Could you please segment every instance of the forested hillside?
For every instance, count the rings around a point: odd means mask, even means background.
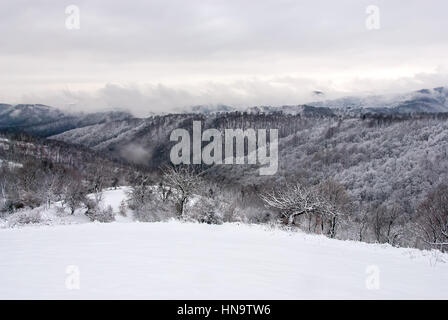
[[[73,145],[58,141],[54,141],[28,135],[24,133],[16,133],[0,132],[0,215],[7,214],[19,209],[34,208],[43,205],[50,206],[52,202],[65,201],[68,206],[77,207],[82,203],[86,194],[98,191],[104,188],[127,184],[141,171],[131,165],[111,160],[101,154],[80,145]]]
[[[264,215],[259,193],[297,183],[313,187],[330,180],[342,185],[350,198],[351,206],[350,224],[346,224],[345,236],[412,245],[416,245],[414,222],[419,219],[419,205],[435,190],[442,187],[448,177],[448,129],[447,114],[437,114],[387,115],[367,114],[360,116],[338,116],[318,113],[306,114],[286,114],[282,112],[231,112],[214,114],[183,114],[154,117],[142,120],[132,120],[119,121],[72,130],[51,138],[83,144],[96,150],[105,152],[113,157],[144,165],[150,168],[156,168],[169,163],[169,151],[174,143],[169,141],[169,135],[174,128],[184,128],[191,131],[193,120],[201,120],[204,128],[230,128],[275,128],[279,130],[279,171],[274,176],[259,176],[257,165],[245,165],[201,167],[206,170],[204,177],[219,184],[222,188],[229,188],[238,193],[243,202],[253,205]],[[367,220],[376,225],[373,229],[362,235]],[[381,230],[388,225],[387,231]],[[308,222],[308,229],[313,229]],[[352,228],[355,223],[358,227]]]
[[[311,232],[324,233],[332,237],[390,243],[395,245],[424,247],[445,242],[444,218],[428,216],[439,209],[425,209],[429,204],[443,208],[447,200],[438,196],[445,192],[448,175],[448,114],[438,113],[337,115],[325,109],[304,106],[281,111],[255,108],[248,112],[186,113],[106,121],[66,131],[46,139],[37,139],[27,135],[4,136],[0,150],[5,174],[1,179],[21,182],[7,183],[3,204],[10,208],[36,206],[50,199],[62,199],[60,195],[52,196],[35,194],[31,191],[48,181],[48,186],[39,189],[51,193],[57,181],[63,181],[69,174],[76,183],[66,190],[66,194],[75,193],[78,198],[73,206],[83,205],[87,192],[97,192],[104,187],[123,185],[134,185],[130,204],[143,220],[158,220],[160,215],[148,217],[147,212],[161,212],[176,211],[182,216],[189,197],[194,194],[206,199],[202,207],[196,208],[202,221],[233,221],[266,222],[280,220],[289,225],[296,225]],[[194,165],[189,174],[181,170],[174,184],[163,168],[171,165],[170,151],[175,142],[169,140],[173,129],[183,128],[191,133],[193,121],[200,121],[204,130],[210,128],[221,130],[230,129],[278,129],[279,141],[279,157],[278,172],[271,176],[259,176],[259,165]],[[152,189],[157,185],[177,190],[185,188],[180,181],[194,177],[197,173],[202,177],[180,199],[176,192],[172,193],[172,203],[165,202],[165,195],[155,200]],[[299,201],[287,206],[280,199],[293,198]],[[217,208],[226,208],[214,218]],[[311,203],[311,207],[304,207],[302,202]],[[55,176],[60,179],[47,178]]]

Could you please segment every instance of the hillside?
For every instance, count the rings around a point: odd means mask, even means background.
[[[118,185],[161,185],[165,183],[160,168],[171,164],[170,151],[175,142],[169,140],[173,129],[184,128],[191,134],[193,121],[200,121],[203,129],[213,128],[222,131],[228,129],[278,129],[279,141],[278,171],[272,176],[260,176],[259,165],[197,165],[193,170],[202,171],[202,184],[217,194],[228,197],[234,221],[266,223],[277,219],[282,212],[274,208],[267,208],[260,196],[272,190],[282,190],[298,183],[315,192],[326,184],[339,185],[346,195],[348,205],[343,210],[344,214],[337,231],[339,239],[356,239],[369,242],[387,242],[394,245],[426,248],[439,239],[422,240],[421,225],[427,211],[426,207],[445,190],[448,177],[448,113],[346,114],[342,115],[327,107],[293,106],[277,109],[266,107],[252,108],[250,112],[186,113],[152,116],[144,119],[130,118],[107,121],[69,130],[41,141],[42,147],[34,149],[24,142],[9,150],[8,157],[0,154],[0,158],[10,163],[23,164],[20,153],[35,153],[34,158],[77,168],[76,179],[83,187],[82,193]],[[43,163],[12,171],[7,178],[4,199],[18,200],[8,205],[5,201],[4,210],[28,204],[34,207],[44,201],[41,194],[34,194],[36,182],[30,183],[29,178],[36,173],[47,181],[46,197],[52,197],[57,200],[60,196],[52,181],[56,179],[59,184],[66,185],[65,170],[58,170],[47,176],[48,165]],[[326,233],[323,226],[311,216],[296,222],[309,231]],[[434,95],[438,90],[420,90],[413,98]],[[149,198],[138,205],[158,206]],[[440,199],[440,209],[444,206],[444,199]],[[164,208],[171,214],[176,210]],[[440,100],[445,91],[440,89]],[[33,195],[31,203],[29,194]]]
[[[51,140],[23,133],[13,133],[0,130],[0,160],[23,164],[24,163],[30,163],[47,162],[54,166],[59,165],[77,169],[83,170],[90,166],[97,166],[101,163],[102,167],[112,171],[117,170],[134,170],[127,164],[125,165],[91,149],[84,146],[61,141]]]
[[[193,120],[201,120],[204,128],[278,128],[280,137],[279,148],[279,172],[273,177],[259,177],[257,166],[216,166],[208,171],[211,176],[229,183],[237,183],[243,186],[283,180],[287,177],[300,177],[317,181],[332,176],[342,181],[358,200],[391,201],[408,198],[412,206],[424,196],[424,192],[445,179],[448,166],[447,154],[448,148],[446,116],[384,117],[355,117],[341,118],[330,116],[316,116],[286,115],[282,113],[264,114],[234,112],[229,114],[209,115],[170,115],[139,120],[123,120],[71,130],[50,138],[68,142],[82,144],[95,150],[105,152],[113,157],[155,168],[170,162],[169,153],[174,142],[169,142],[169,134],[176,128],[184,128],[191,131]]]

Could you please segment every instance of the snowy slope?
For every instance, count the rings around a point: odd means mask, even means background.
[[[345,298],[354,299],[401,298],[448,299],[448,256],[411,249],[399,249],[388,246],[333,240],[320,236],[265,229],[267,227],[230,224],[216,226],[175,222],[165,223],[120,223],[100,224],[96,223],[60,226],[47,226],[0,230],[0,299],[22,298],[95,299],[100,298],[201,299],[216,299],[220,298],[247,299]],[[66,281],[70,284],[76,274],[74,270],[79,271],[79,289],[67,290]],[[379,288],[372,284],[372,276],[378,279]]]

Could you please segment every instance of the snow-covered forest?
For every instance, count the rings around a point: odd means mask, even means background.
[[[286,114],[282,112],[238,112],[203,114],[178,114],[152,117],[145,119],[119,119],[73,129],[47,139],[10,131],[3,133],[0,147],[1,159],[1,216],[6,225],[40,223],[38,212],[48,209],[57,204],[71,216],[78,211],[91,219],[106,222],[115,220],[108,207],[100,207],[98,198],[104,188],[126,186],[130,188],[122,204],[122,211],[131,210],[133,220],[156,222],[172,218],[215,224],[234,222],[274,224],[297,228],[310,233],[324,234],[328,237],[427,249],[447,250],[447,226],[448,124],[446,114],[365,114],[358,116],[329,115],[318,108],[312,108],[306,113]],[[226,128],[277,128],[279,132],[279,172],[272,176],[259,176],[256,165],[214,166],[171,166],[168,155],[172,143],[167,139],[172,129],[178,127],[191,128],[192,120],[201,120],[205,127]]]

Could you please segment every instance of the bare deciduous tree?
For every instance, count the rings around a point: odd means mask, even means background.
[[[385,206],[380,206],[375,209],[372,221],[372,227],[376,240],[380,243],[388,243],[392,245],[396,244],[398,239],[403,233],[402,223],[403,211],[399,206],[393,206],[389,208]]]
[[[417,210],[418,216],[417,223],[424,242],[433,247],[439,248],[443,251],[448,250],[448,185],[442,184],[437,187],[433,192],[429,193],[427,197],[419,206]]]
[[[293,185],[288,185],[284,188],[279,190],[275,190],[260,195],[260,197],[268,207],[274,208],[279,210],[286,223],[289,225],[294,224],[295,218],[301,215],[315,212],[319,206],[319,201],[314,191],[300,184]]]
[[[319,201],[317,203],[319,207],[319,212],[322,217],[322,227],[326,222],[328,225],[328,229],[327,234],[333,239],[336,235],[336,230],[342,216],[350,211],[351,207],[351,201],[343,185],[333,180],[326,180],[319,185],[318,192]]]
[[[185,210],[185,206],[187,202],[193,194],[194,192],[198,190],[202,182],[201,175],[195,171],[192,167],[186,166],[168,166],[163,168],[163,183],[167,186],[173,189],[172,194],[176,201],[176,206],[177,212],[179,216],[183,216]]]
[[[85,198],[87,193],[85,188],[82,183],[82,177],[76,172],[68,173],[69,177],[68,181],[62,185],[62,203],[67,206],[70,210],[73,215],[75,211],[83,202],[84,204],[86,200]]]
[[[294,224],[296,217],[306,214],[308,215],[308,227],[311,231],[311,223],[314,219],[315,225],[314,229],[319,228],[322,233],[326,232],[331,238],[335,238],[337,229],[342,217],[351,210],[351,202],[344,186],[337,182],[332,180],[327,180],[315,187],[308,187],[300,184],[290,185],[286,185],[286,187],[267,193],[259,195],[263,202],[268,206],[279,210],[285,222],[289,225]]]

